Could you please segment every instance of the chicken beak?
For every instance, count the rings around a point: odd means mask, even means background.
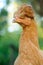
[[[16,23],[16,21],[14,17],[13,19],[13,23]]]

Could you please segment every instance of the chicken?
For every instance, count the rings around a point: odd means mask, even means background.
[[[15,65],[43,65],[43,54],[41,50],[40,49],[38,41],[38,35],[37,30],[36,23],[34,19],[34,12],[32,8],[33,7],[28,5],[24,4],[26,5],[22,5],[18,11],[16,13],[14,17],[15,18],[15,22],[16,22],[22,26],[23,27],[23,31],[21,35],[19,49],[19,53],[17,58],[14,64]]]

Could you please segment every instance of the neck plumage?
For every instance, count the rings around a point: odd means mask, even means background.
[[[20,44],[19,51],[21,52],[22,49],[24,49],[24,47],[28,46],[26,45],[30,43],[28,42],[31,41],[33,45],[34,44],[38,49],[39,47],[38,40],[37,29],[36,24],[33,20],[33,23],[29,26],[25,26],[27,27],[23,28],[23,32],[20,39]]]

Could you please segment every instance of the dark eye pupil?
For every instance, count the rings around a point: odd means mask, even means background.
[[[34,19],[34,17],[26,15],[25,16],[29,18]]]

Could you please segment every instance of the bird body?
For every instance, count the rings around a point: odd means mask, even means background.
[[[33,11],[31,6],[27,6],[27,5],[22,6],[22,8],[19,9],[21,11],[17,12],[17,14],[16,13],[15,20],[18,23],[23,27],[23,32],[22,31],[21,38],[20,38],[19,53],[18,56],[15,62],[14,65],[43,65],[43,54],[42,51],[40,51],[39,43],[38,43],[38,33],[37,32],[36,22],[35,23],[34,16],[33,16]],[[21,14],[22,16],[19,16],[17,15],[18,13]],[[24,11],[27,11],[27,12],[24,12]],[[28,12],[28,14],[26,14]],[[31,15],[32,14],[32,15]],[[24,17],[23,16],[24,16]],[[22,17],[23,17],[23,18]]]

